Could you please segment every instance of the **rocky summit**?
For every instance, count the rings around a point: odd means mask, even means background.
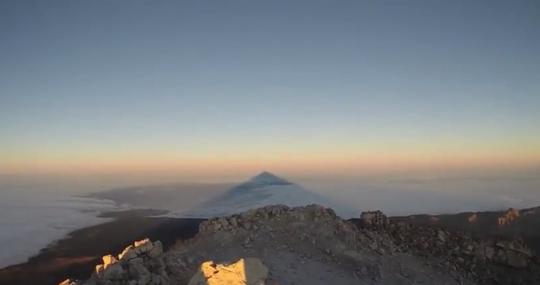
[[[294,208],[277,205],[247,211],[239,214],[207,220],[200,225],[199,232],[194,238],[178,242],[173,248],[163,253],[160,241],[143,240],[135,243],[116,256],[110,255],[103,257],[103,263],[97,266],[90,279],[81,281],[67,279],[62,284],[80,285],[207,284],[427,284],[540,284],[540,267],[538,258],[521,241],[496,239],[480,240],[461,232],[451,232],[440,227],[394,222],[379,211],[363,213],[359,219],[343,220],[331,209],[316,205]]]
[[[67,279],[59,284],[62,285],[74,285],[79,284],[92,285],[127,284],[131,285],[146,284],[170,284],[163,257],[163,248],[160,241],[153,242],[148,239],[135,241],[133,245],[129,245],[120,253],[116,256],[112,255],[105,255],[102,259],[103,263],[96,265],[95,270],[89,280],[81,281]]]

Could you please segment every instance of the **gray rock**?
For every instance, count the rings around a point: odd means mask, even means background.
[[[122,267],[120,263],[115,263],[106,267],[103,271],[102,276],[103,274],[103,279],[108,280],[120,280],[125,278],[126,277],[126,273],[124,269]]]
[[[363,226],[369,228],[380,229],[384,229],[389,223],[389,221],[387,217],[380,211],[369,211],[367,212],[362,212],[360,218]]]
[[[163,246],[161,242],[160,241],[156,241],[153,245],[153,248],[149,251],[148,251],[147,255],[151,258],[155,258],[160,256],[163,252]]]
[[[130,245],[124,249],[118,256],[118,259],[121,260],[126,260],[131,259],[137,257],[137,254],[135,250],[133,245]]]
[[[135,252],[138,254],[140,254],[145,253],[151,250],[152,250],[153,246],[152,242],[148,239],[142,239],[144,240],[136,241],[134,243]]]

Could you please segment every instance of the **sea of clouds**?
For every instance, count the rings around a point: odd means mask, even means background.
[[[115,204],[110,201],[85,198],[73,196],[67,191],[53,191],[36,188],[16,187],[1,187],[0,192],[0,268],[24,262],[30,257],[37,254],[39,250],[47,246],[52,242],[62,238],[75,229],[100,223],[107,221],[107,219],[97,217],[100,211],[115,209]]]
[[[118,204],[138,202],[128,206],[158,208],[162,205],[165,210],[185,210],[187,206],[199,204],[204,197],[212,197],[227,190],[229,186],[209,187],[190,187],[192,191],[183,186],[171,187],[141,186],[137,187],[138,199],[129,198],[131,193],[120,191],[117,201],[87,198],[81,196],[81,187],[45,187],[39,183],[21,186],[16,183],[0,184],[0,268],[25,261],[51,243],[64,237],[73,230],[107,221],[107,219],[97,217],[101,211],[119,210]],[[361,211],[379,209],[390,215],[402,215],[424,213],[438,214],[467,211],[500,210],[511,207],[520,208],[540,206],[540,174],[531,176],[449,177],[387,177],[353,178],[340,177],[330,178],[305,178],[285,177],[308,190],[325,196],[333,200],[336,205],[342,205],[344,210],[352,214],[346,218],[358,216]],[[92,192],[97,189],[104,191],[112,187],[101,185],[92,187]],[[131,185],[146,185],[134,180]],[[171,191],[178,193],[178,197],[171,196]],[[144,204],[144,200],[152,203]]]
[[[440,214],[475,211],[505,210],[511,207],[516,208],[540,207],[540,175],[478,176],[458,176],[392,177],[358,178],[308,179],[300,182],[304,187],[318,193],[327,195],[346,207],[354,209],[356,217],[361,211],[374,210],[381,210],[389,215],[404,215],[425,213],[430,214]]]

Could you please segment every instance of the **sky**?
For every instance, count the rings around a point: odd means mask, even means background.
[[[319,173],[350,174],[414,171],[451,171],[540,169],[540,1],[84,1],[24,1],[0,0],[0,174],[43,173],[180,173],[194,175],[229,175],[258,172],[263,169],[294,174]]]

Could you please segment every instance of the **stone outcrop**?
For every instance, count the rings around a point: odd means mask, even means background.
[[[389,224],[389,220],[386,215],[385,215],[380,211],[369,211],[367,212],[362,212],[361,215],[360,219],[364,227],[370,228],[373,229],[384,229]]]
[[[478,219],[478,215],[475,213],[471,215],[467,218],[467,220],[469,224],[473,224],[477,223]]]
[[[540,280],[540,274],[534,273],[539,267],[530,249],[519,239],[507,240],[494,238],[486,239],[480,239],[474,238],[469,234],[462,232],[451,232],[439,226],[422,225],[400,222],[392,222],[385,226],[384,231],[396,245],[398,251],[411,252],[417,255],[435,257],[443,260],[442,264],[449,269],[461,272],[464,276],[481,284],[530,284]],[[364,226],[363,215],[359,220],[359,226],[370,231],[370,226]],[[512,213],[510,216],[515,217]]]
[[[530,249],[526,247],[523,243],[516,241],[498,241],[493,244],[488,245],[484,245],[483,249],[484,251],[481,256],[489,260],[505,265],[516,268],[526,268],[533,259],[533,255]]]
[[[268,268],[257,258],[242,258],[236,262],[229,264],[217,264],[212,261],[209,261],[202,263],[198,271],[191,279],[188,285],[260,285],[264,284],[268,276]]]
[[[504,226],[509,225],[520,216],[520,214],[519,210],[511,208],[507,210],[504,215],[498,218],[498,225],[500,226]]]
[[[389,235],[383,231],[363,231],[355,225],[338,217],[333,210],[316,205],[292,208],[280,205],[265,207],[226,217],[214,218],[200,224],[200,229],[196,238],[178,243],[176,247],[168,253],[166,260],[173,284],[188,284],[194,274],[200,271],[201,264],[209,260],[217,262],[236,260],[243,257],[257,257],[268,267],[269,273],[268,284],[412,284],[416,283],[431,284],[457,284],[454,276],[431,266],[424,260],[405,252],[399,252]],[[381,212],[374,217],[372,225],[378,227],[388,224]],[[471,284],[464,280],[463,284]]]
[[[143,240],[137,241],[125,248],[118,256],[106,255],[102,257],[103,263],[96,265],[94,272],[89,280],[83,281],[66,280],[60,285],[166,285],[170,284],[163,259],[163,247],[160,241],[151,242],[148,238]]]

